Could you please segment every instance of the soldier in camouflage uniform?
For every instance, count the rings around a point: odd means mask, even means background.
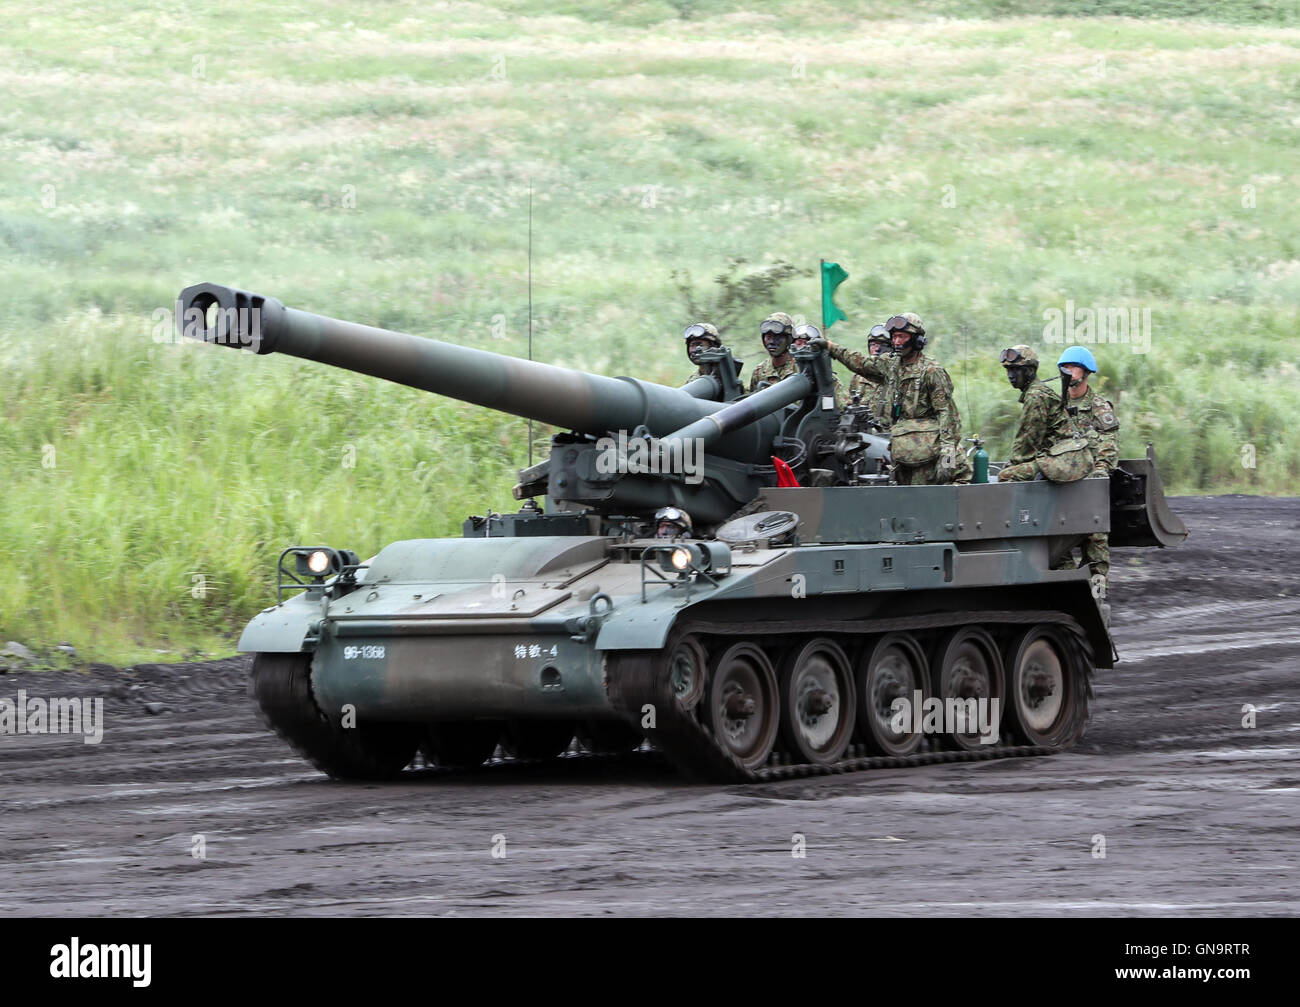
[[[692,536],[692,521],[688,513],[674,506],[666,506],[659,509],[655,514],[655,530],[654,537],[672,539],[682,537],[688,538]]]
[[[700,353],[709,349],[721,347],[722,343],[717,328],[711,324],[697,322],[684,329],[684,338],[688,357],[697,367],[682,384],[686,384],[710,373],[713,365],[702,362],[698,359]]]
[[[802,324],[795,327],[792,345],[792,350],[801,350],[807,347],[812,340],[821,338],[821,332],[818,327],[810,324]],[[839,377],[832,372],[834,395],[837,409],[843,410],[847,402],[846,394]]]
[[[889,405],[886,401],[887,384],[885,380],[856,373],[849,384],[848,397],[860,396],[859,401],[870,408],[873,417],[882,430],[888,431],[890,422]],[[871,329],[868,341],[868,348],[871,356],[876,357],[889,353],[892,347],[889,335],[883,324],[877,324]]]
[[[1072,346],[1065,350],[1058,361],[1058,369],[1069,374],[1069,407],[1073,415],[1075,428],[1088,440],[1094,456],[1094,468],[1089,477],[1107,477],[1116,468],[1119,457],[1119,423],[1112,403],[1098,395],[1088,384],[1089,375],[1097,372],[1097,363],[1092,353],[1083,346]],[[1083,562],[1087,563],[1092,575],[1094,596],[1103,601],[1106,596],[1110,561],[1108,537],[1105,533],[1094,533],[1083,545]],[[1072,549],[1054,568],[1071,569],[1076,567]]]
[[[771,384],[798,373],[798,367],[789,351],[794,332],[793,320],[785,312],[773,312],[760,325],[760,335],[770,358],[758,364],[753,372],[748,389],[750,393],[757,391],[761,383]]]
[[[1021,391],[1022,414],[1015,436],[1009,462],[998,474],[998,481],[1031,481],[1042,471],[1036,458],[1056,443],[1077,436],[1073,422],[1060,402],[1060,394],[1044,381],[1037,380],[1038,356],[1031,347],[1018,345],[1003,351],[1000,358],[1011,385]]]
[[[900,437],[918,438],[924,436],[925,421],[929,421],[931,444],[937,447],[937,457],[910,466],[894,458],[894,481],[900,485],[969,483],[973,473],[969,460],[961,449],[961,420],[952,394],[953,385],[945,369],[921,353],[926,341],[924,326],[915,312],[891,317],[885,326],[890,335],[893,351],[892,355],[872,357],[823,341],[833,357],[855,373],[886,381],[887,418],[891,424],[891,454],[898,455]]]

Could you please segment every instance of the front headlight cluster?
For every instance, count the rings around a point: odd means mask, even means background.
[[[295,560],[295,571],[301,577],[310,577],[319,582],[327,578],[342,573],[346,566],[356,567],[359,563],[359,559],[355,553],[349,550],[339,550],[327,547],[297,547],[293,549]]]
[[[731,555],[729,546],[721,542],[714,541],[702,542],[683,542],[661,552],[659,556],[660,569],[684,575],[689,572],[708,573],[723,575],[730,572]]]

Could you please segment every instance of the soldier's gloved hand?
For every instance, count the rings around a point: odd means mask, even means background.
[[[1109,472],[1104,468],[1095,468],[1086,478],[1109,478]]]
[[[808,340],[806,344],[806,348],[815,352],[827,352],[833,344],[824,336],[818,336]]]

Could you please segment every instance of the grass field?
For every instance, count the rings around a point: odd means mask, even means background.
[[[156,317],[185,285],[207,278],[274,295],[293,306],[519,355],[527,351],[527,191],[534,189],[534,341],[538,359],[676,384],[687,369],[678,334],[689,320],[671,273],[683,271],[703,299],[730,258],[792,261],[810,270],[736,323],[728,340],[756,363],[756,322],[773,308],[815,315],[817,258],[837,259],[852,274],[838,298],[849,315],[830,335],[859,344],[870,324],[902,309],[920,312],[954,378],[966,428],[1004,451],[1019,408],[995,361],[1000,347],[1026,341],[1055,361],[1045,321],[1070,304],[1151,313],[1138,341],[1096,344],[1103,391],[1118,399],[1125,455],[1155,441],[1170,491],[1297,492],[1300,487],[1300,334],[1300,8],[1297,3],[991,2],[599,3],[277,3],[242,12],[96,3],[28,8],[6,2],[0,178],[0,365],[0,563],[0,642],[73,643],[83,657],[115,660],[227,651],[242,620],[271,600],[274,558],[284,544],[329,541],[368,554],[394,538],[455,534],[466,514],[504,506],[527,449],[524,422],[281,356],[262,359],[157,340]]]

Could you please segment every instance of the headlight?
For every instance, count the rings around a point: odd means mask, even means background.
[[[656,561],[659,569],[669,573],[675,573],[682,577],[693,571],[706,576],[711,580],[718,576],[727,576],[731,571],[731,549],[723,542],[700,540],[670,546],[666,544],[646,551],[656,553]]]
[[[684,574],[693,569],[697,571],[707,571],[710,565],[708,549],[701,542],[692,542],[676,545],[659,553],[659,565],[661,569],[671,573]]]
[[[292,547],[285,553],[294,553],[295,570],[298,576],[314,578],[318,581],[342,573],[347,566],[356,567],[359,561],[355,553],[349,550],[340,550],[327,547]]]

